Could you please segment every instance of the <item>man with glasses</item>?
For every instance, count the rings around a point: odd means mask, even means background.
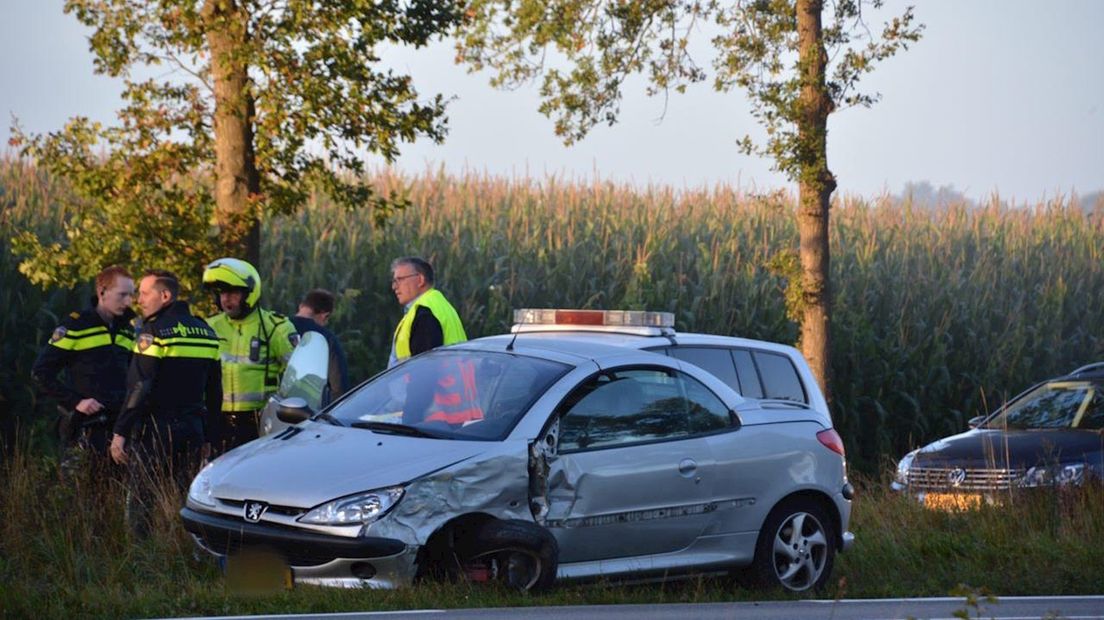
[[[434,288],[434,270],[426,260],[416,257],[404,257],[394,260],[391,266],[392,277],[391,286],[399,303],[404,306],[405,313],[395,330],[388,367],[392,367],[414,355],[437,347],[467,341],[467,336],[457,312],[440,291]]]

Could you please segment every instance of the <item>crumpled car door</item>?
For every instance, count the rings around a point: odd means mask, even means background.
[[[602,428],[576,429],[569,422],[570,417],[598,399],[604,390],[615,397],[595,406],[596,410],[611,411],[610,407],[625,407],[625,398],[612,387],[600,388],[570,407],[530,449],[530,500],[535,519],[553,533],[559,543],[561,562],[566,563],[652,555],[677,551],[692,545],[713,522],[715,460],[707,438],[699,436],[675,436],[666,441],[659,435],[651,441],[617,444],[602,444]],[[649,399],[641,411],[664,407],[664,400]],[[638,416],[622,416],[634,425],[645,418]],[[635,407],[625,408],[631,414]]]

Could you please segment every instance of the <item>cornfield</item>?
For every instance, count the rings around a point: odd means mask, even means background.
[[[414,205],[379,229],[367,213],[345,211],[317,196],[297,214],[264,224],[261,270],[267,307],[292,313],[302,292],[320,286],[340,293],[332,327],[346,346],[353,378],[364,379],[383,367],[400,311],[390,291],[389,262],[400,255],[420,255],[433,262],[439,286],[458,308],[471,338],[508,330],[515,307],[631,308],[674,312],[678,330],[729,334],[794,344],[799,331],[784,313],[784,278],[768,266],[782,253],[797,248],[793,197],[786,194],[752,195],[726,185],[680,190],[655,185],[643,189],[613,184],[447,175],[432,170],[416,177],[385,170],[372,174],[381,192],[403,187]],[[833,415],[853,465],[870,472],[919,443],[964,429],[967,418],[986,412],[1034,382],[1104,357],[1104,216],[1063,199],[1010,209],[994,198],[980,209],[957,204],[932,208],[845,196],[834,203],[831,234]],[[33,228],[45,235],[56,234],[65,212],[66,191],[26,163],[9,157],[0,162],[0,301],[8,310],[0,322],[0,414],[31,419],[42,408],[29,382],[29,367],[60,313],[80,303],[87,291],[37,291],[18,273],[9,242],[12,231]]]

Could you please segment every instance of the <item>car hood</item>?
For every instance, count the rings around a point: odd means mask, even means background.
[[[307,508],[347,495],[405,483],[485,452],[495,444],[488,442],[434,439],[393,435],[314,422],[306,422],[292,429],[256,440],[231,451],[215,461],[208,473],[214,496],[226,500],[260,500],[276,505]]]
[[[913,466],[939,467],[944,466],[984,469],[1024,469],[1041,464],[1067,462],[1099,461],[1104,447],[1104,435],[1094,431],[1065,429],[1043,430],[1001,430],[975,429],[967,432],[942,439],[926,446],[917,453],[913,461]]]

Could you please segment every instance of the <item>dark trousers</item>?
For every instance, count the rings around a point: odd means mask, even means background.
[[[218,439],[216,448],[220,453],[225,452],[258,438],[259,434],[259,423],[260,419],[259,412],[252,411],[248,412],[223,412],[220,417],[220,427],[217,435]]]
[[[128,526],[133,534],[143,537],[150,533],[154,511],[160,508],[173,513],[180,509],[182,496],[199,466],[204,439],[202,419],[197,415],[180,415],[172,418],[149,417],[139,423],[132,436],[128,453],[126,514]]]
[[[110,459],[109,452],[115,418],[115,412],[105,412],[91,416],[86,416],[74,410],[60,410],[57,426],[57,430],[61,453],[60,464],[62,476],[66,478],[79,478],[78,472],[90,469],[93,478],[109,477],[122,481],[125,472]]]

